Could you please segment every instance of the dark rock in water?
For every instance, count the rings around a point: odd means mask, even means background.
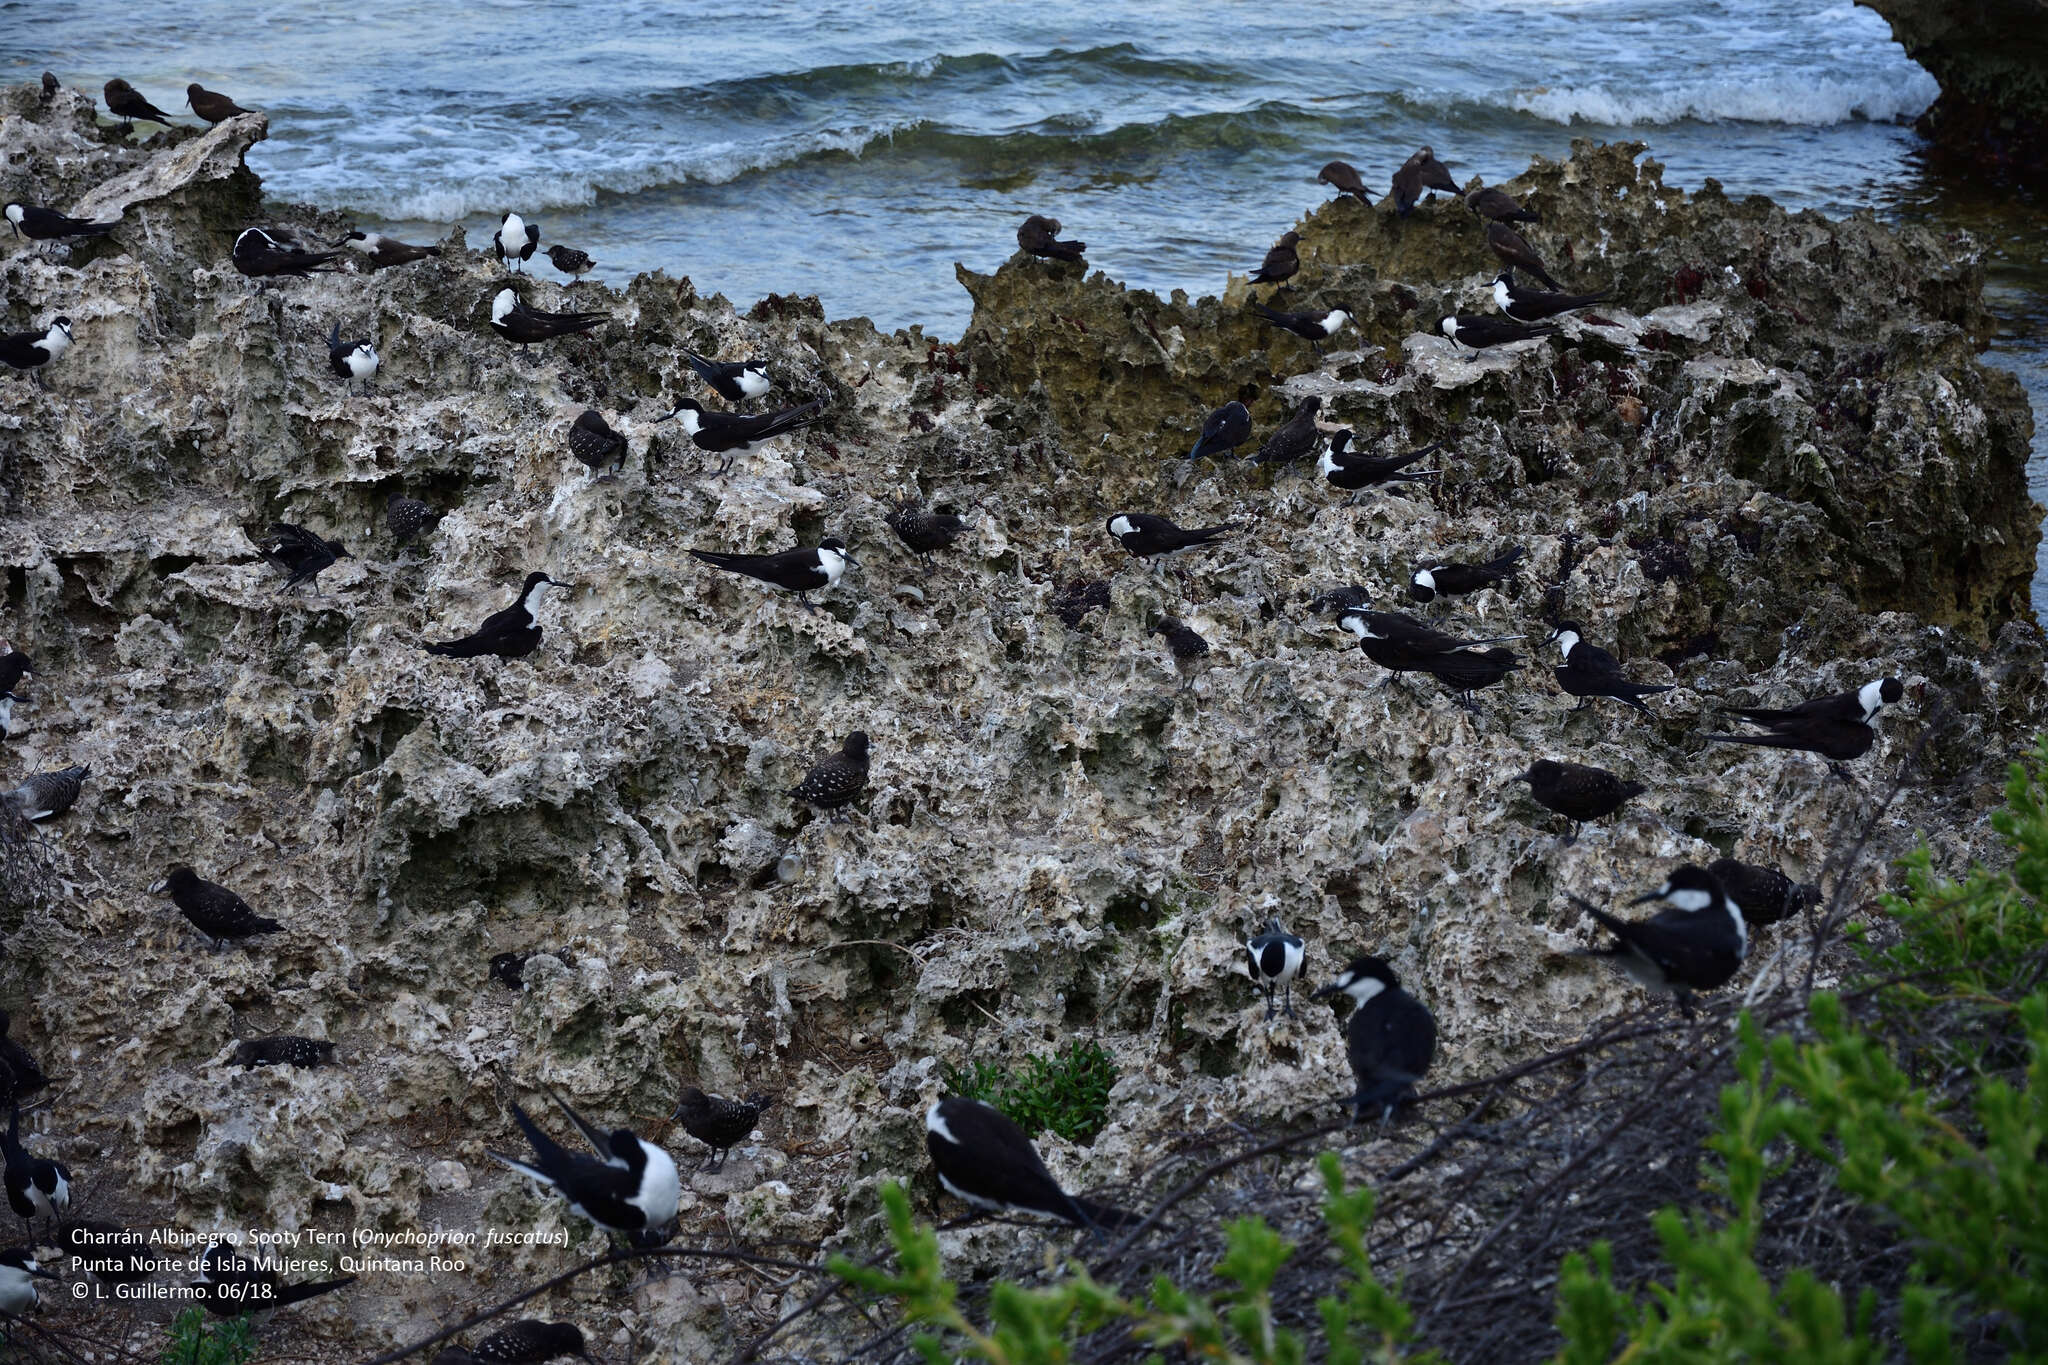
[[[2024,183],[2038,184],[2048,172],[2048,4],[2040,0],[1857,0],[1883,16],[1907,55],[1933,75],[1942,93],[1915,125],[1946,154]]]

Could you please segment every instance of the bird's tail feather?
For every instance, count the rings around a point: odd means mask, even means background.
[[[1754,735],[1715,734],[1710,733],[1702,735],[1702,739],[1761,747],[1771,747],[1787,749],[1801,749],[1807,747],[1794,738],[1775,734]]]

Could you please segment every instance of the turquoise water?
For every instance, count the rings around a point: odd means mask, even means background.
[[[120,8],[35,0],[0,5],[0,79],[31,80],[46,68],[90,91],[120,73],[167,109],[194,78],[271,115],[271,138],[250,157],[272,196],[350,210],[366,224],[430,241],[458,221],[480,242],[508,207],[598,259],[600,280],[662,267],[744,304],[770,292],[817,293],[829,312],[957,335],[970,310],[952,263],[991,268],[1013,250],[1016,221],[1046,211],[1090,244],[1090,263],[1140,288],[1217,293],[1228,270],[1246,270],[1323,190],[1310,178],[1332,156],[1358,164],[1375,192],[1415,146],[1430,142],[1459,177],[1510,178],[1535,154],[1562,155],[1573,136],[1643,139],[1677,186],[1715,177],[1730,191],[1838,213],[1854,208],[1975,231],[1995,254],[1993,302],[2006,324],[1993,359],[2014,368],[2048,412],[2048,353],[2039,341],[2048,292],[2032,207],[1924,168],[1909,123],[1937,93],[1872,12],[1845,3],[1435,0],[1396,4],[949,4],[503,0],[334,6],[303,0],[140,0]],[[2037,440],[2036,471],[2048,492],[2048,435]]]

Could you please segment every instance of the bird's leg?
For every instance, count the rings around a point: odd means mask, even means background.
[[[712,478],[721,478],[729,472],[738,457],[729,455],[714,473]]]
[[[808,599],[807,592],[798,592],[797,599],[802,606],[807,610],[815,612],[820,609]]]
[[[1264,1017],[1264,1021],[1270,1024],[1275,1016],[1275,1010],[1270,987],[1265,990],[1266,1000],[1266,1007]]]
[[[1284,988],[1284,1004],[1283,1013],[1290,1019],[1298,1017],[1292,1007],[1291,1002],[1291,980]]]
[[[1587,709],[1591,704],[1592,700],[1589,696],[1580,700],[1579,704],[1570,709],[1570,713],[1575,713]]]
[[[1475,716],[1481,716],[1483,713],[1469,692],[1456,692],[1454,696],[1454,702],[1463,709]]]

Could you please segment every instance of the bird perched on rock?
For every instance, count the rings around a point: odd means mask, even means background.
[[[685,350],[685,359],[695,373],[727,402],[743,407],[752,400],[765,395],[771,387],[771,381],[765,367],[752,360],[719,363],[692,350]]]
[[[1754,735],[1706,734],[1707,740],[1812,752],[1838,764],[1863,756],[1875,745],[1877,721],[1885,706],[1902,700],[1904,687],[1898,678],[1882,678],[1855,690],[1809,700],[1788,708],[1729,708],[1731,713],[1752,724],[1765,728],[1770,733]]]
[[[855,563],[843,541],[837,537],[825,537],[816,548],[798,548],[771,554],[743,554],[690,550],[691,556],[721,571],[742,575],[784,591],[792,592],[807,610],[818,610],[808,597],[808,593],[836,586],[847,565]]]
[[[1630,977],[1651,990],[1672,992],[1688,1016],[1692,1011],[1691,992],[1716,988],[1732,978],[1747,955],[1748,941],[1743,918],[1716,878],[1707,870],[1688,865],[1675,869],[1660,887],[1634,899],[1636,904],[1661,900],[1665,907],[1647,921],[1628,922],[1606,913],[1575,896],[1571,899],[1616,937],[1613,946],[1584,954],[1613,959]]]
[[[1117,514],[1107,521],[1108,531],[1130,555],[1140,559],[1177,555],[1210,546],[1234,527],[1229,523],[1201,528],[1183,529],[1166,518],[1150,514],[1130,512]]]
[[[188,85],[187,103],[197,116],[210,124],[218,124],[231,118],[252,112],[241,107],[231,98],[223,94],[206,90],[201,84],[195,82]]]
[[[27,654],[15,649],[7,648],[5,653],[0,655],[0,690],[13,690],[24,680],[34,676],[34,665]]]
[[[4,207],[4,216],[16,236],[38,241],[61,240],[81,237],[104,236],[120,226],[119,219],[103,222],[74,218],[44,207],[11,201]]]
[[[1527,771],[1510,780],[1528,783],[1536,803],[1572,821],[1573,828],[1565,843],[1576,842],[1582,823],[1611,815],[1628,801],[1647,790],[1642,783],[1623,779],[1610,771],[1592,766],[1544,759],[1534,762]]]
[[[1441,470],[1413,470],[1410,466],[1444,449],[1447,442],[1434,443],[1404,454],[1379,457],[1348,449],[1354,433],[1346,427],[1331,434],[1328,445],[1318,462],[1317,470],[1332,487],[1355,492],[1390,483],[1421,482],[1437,476]]]
[[[236,1048],[232,1064],[247,1069],[266,1066],[281,1065],[310,1068],[332,1063],[336,1044],[330,1041],[313,1039],[295,1035],[275,1035],[267,1037],[242,1041]]]
[[[47,387],[40,371],[44,367],[60,358],[73,342],[72,324],[68,317],[58,315],[44,331],[0,334],[0,361],[16,371],[27,373],[38,388]]]
[[[1207,641],[1178,617],[1168,616],[1152,627],[1152,632],[1163,636],[1171,652],[1176,669],[1182,678],[1180,690],[1184,691],[1191,686],[1195,677],[1208,663],[1211,651]]]
[[[1254,300],[1248,306],[1253,313],[1264,321],[1309,341],[1316,356],[1322,356],[1321,343],[1331,338],[1350,322],[1351,315],[1344,309],[1332,309],[1322,313],[1276,311]]]
[[[1734,903],[1746,924],[1752,927],[1768,926],[1798,914],[1824,899],[1821,890],[1817,885],[1797,883],[1776,868],[1745,863],[1725,856],[1709,864],[1707,870]]]
[[[929,575],[933,568],[932,553],[948,547],[966,531],[968,523],[957,515],[928,512],[913,501],[902,501],[884,518],[885,522],[903,543],[920,557]]]
[[[622,1126],[607,1133],[593,1127],[557,1096],[547,1093],[598,1155],[588,1156],[567,1150],[549,1137],[515,1101],[509,1107],[534,1154],[531,1162],[492,1152],[488,1154],[505,1166],[553,1189],[567,1201],[570,1210],[614,1235],[624,1236],[638,1246],[659,1245],[661,1231],[675,1220],[681,1186],[676,1164],[670,1155]]]
[[[627,450],[627,440],[612,429],[596,409],[585,409],[573,422],[568,434],[568,444],[571,454],[587,466],[591,475],[595,476],[600,468],[616,468],[623,465]]]
[[[190,866],[180,865],[170,869],[166,876],[148,888],[149,894],[169,895],[188,921],[214,944],[270,933],[283,932],[285,927],[277,920],[260,916],[238,895],[224,887],[201,879]]]
[[[1549,336],[1559,330],[1555,324],[1528,325],[1480,314],[1463,314],[1444,317],[1440,325],[1443,334],[1457,345],[1476,350]]]
[[[1063,226],[1057,219],[1035,214],[1027,218],[1016,231],[1019,248],[1035,257],[1071,261],[1081,261],[1087,245],[1079,241],[1058,241],[1057,236]]]
[[[1371,204],[1370,192],[1365,185],[1359,172],[1349,163],[1339,160],[1334,160],[1325,164],[1318,173],[1317,180],[1334,188],[1340,195],[1349,194],[1356,198],[1359,203],[1369,208]]]
[[[103,91],[107,109],[122,119],[124,132],[132,129],[132,124],[137,121],[147,121],[170,127],[172,117],[154,106],[124,79],[115,78],[106,82]]]
[[[680,1121],[688,1134],[709,1146],[714,1152],[713,1166],[723,1166],[731,1148],[749,1137],[763,1112],[774,1103],[773,1097],[765,1092],[751,1092],[741,1101],[709,1095],[698,1087],[688,1087],[681,1093],[678,1104],[670,1116],[670,1121]]]
[[[327,540],[296,524],[278,522],[271,525],[268,535],[257,544],[258,553],[287,577],[279,592],[288,591],[310,583],[317,593],[317,576],[342,558],[354,558],[340,542]]]
[[[1402,989],[1397,975],[1387,963],[1374,956],[1361,954],[1331,983],[1315,992],[1315,999],[1340,994],[1350,997],[1355,1007],[1345,1027],[1348,1058],[1357,1086],[1348,1100],[1356,1123],[1376,1111],[1383,1119],[1415,1097],[1415,1087],[1433,1063],[1436,1041],[1436,1024],[1430,1010]]]
[[[1466,206],[1482,218],[1491,221],[1514,222],[1541,222],[1540,215],[1524,208],[1516,199],[1497,188],[1481,186],[1465,195]]]
[[[404,545],[420,534],[438,514],[425,502],[394,492],[387,497],[386,510],[387,525],[398,545]]]
[[[533,256],[540,236],[538,226],[526,224],[518,214],[508,211],[491,239],[492,249],[501,265],[516,270]]]
[[[1210,412],[1205,419],[1198,440],[1186,458],[1195,459],[1207,456],[1231,454],[1250,437],[1252,423],[1248,409],[1244,403],[1234,400]]]
[[[64,769],[34,774],[11,790],[0,794],[0,802],[10,807],[25,820],[33,822],[61,815],[75,803],[90,772],[90,767],[75,765]],[[0,1027],[0,1036],[4,1036],[4,1027]]]
[[[1310,396],[1303,399],[1288,420],[1273,431],[1255,454],[1248,458],[1248,463],[1290,465],[1312,455],[1323,435],[1315,423],[1322,404],[1321,397]]]
[[[200,1259],[200,1277],[193,1285],[210,1314],[226,1317],[287,1306],[354,1284],[354,1275],[323,1281],[285,1284],[277,1272],[236,1254],[225,1242],[210,1243]]]
[[[4,1094],[0,1094],[0,1103],[14,1104],[48,1085],[48,1079],[40,1066],[26,1049],[11,1038],[11,1014],[0,1009],[0,1089],[4,1089]]]
[[[1493,292],[1496,305],[1507,317],[1523,323],[1535,323],[1560,314],[1584,308],[1609,299],[1610,291],[1582,294],[1555,293],[1518,286],[1511,271],[1504,271],[1493,281]]]
[[[75,1262],[89,1263],[91,1277],[104,1284],[135,1284],[148,1281],[163,1264],[165,1256],[150,1245],[147,1234],[112,1223],[87,1219],[66,1219],[59,1225],[57,1242]]]
[[[471,1359],[484,1365],[536,1365],[565,1356],[589,1358],[583,1334],[574,1324],[552,1323],[535,1319],[520,1319],[482,1339],[469,1354]]]
[[[802,781],[787,790],[787,795],[816,808],[837,812],[857,799],[867,784],[870,763],[869,738],[864,731],[854,731],[847,737],[839,751],[822,759],[812,766]]]
[[[1290,1018],[1296,1017],[1291,1005],[1291,985],[1298,977],[1305,961],[1305,945],[1301,938],[1287,932],[1278,916],[1268,918],[1264,931],[1248,940],[1245,945],[1250,976],[1264,993],[1266,1002],[1265,1019],[1269,1022],[1275,1017],[1274,994],[1276,988],[1283,992],[1283,1012]]]
[[[1066,1193],[1051,1174],[1023,1129],[1002,1112],[977,1100],[953,1097],[936,1100],[926,1112],[927,1147],[943,1189],[980,1210],[1016,1210],[1045,1214],[1098,1233],[1141,1221],[1134,1214]]]
[[[1282,235],[1265,256],[1259,269],[1250,276],[1249,283],[1280,284],[1293,277],[1299,270],[1299,260],[1296,248],[1301,234],[1290,230]]]
[[[545,254],[557,270],[570,277],[570,284],[578,282],[594,268],[594,261],[586,252],[565,245],[557,244],[549,248]]]
[[[54,73],[46,70],[42,73],[40,97],[41,102],[47,103],[63,88]]]
[[[1553,673],[1565,693],[1582,698],[1574,710],[1584,710],[1598,696],[1618,700],[1647,716],[1654,715],[1639,698],[1675,689],[1675,685],[1644,685],[1628,680],[1614,655],[1582,640],[1578,622],[1566,621],[1556,627],[1549,640],[1560,648],[1562,661]]]
[[[1446,167],[1435,158],[1432,148],[1424,145],[1408,159],[1392,176],[1392,190],[1396,203],[1397,214],[1402,217],[1409,216],[1425,192],[1436,191],[1458,194],[1460,188]]]
[[[1494,559],[1475,565],[1442,562],[1416,568],[1407,590],[1411,599],[1427,605],[1439,595],[1457,596],[1469,594],[1511,578],[1524,554],[1522,546],[1512,546]]]
[[[568,589],[573,586],[553,579],[543,572],[536,571],[527,575],[519,595],[511,605],[487,617],[474,634],[457,640],[425,644],[426,653],[452,658],[472,658],[491,655],[504,659],[524,658],[532,654],[541,642],[543,631],[539,621],[541,602],[546,589],[552,587]]]
[[[778,412],[754,416],[710,412],[694,399],[682,399],[672,411],[656,421],[678,420],[696,448],[727,456],[713,477],[725,475],[739,455],[765,446],[777,438],[812,424],[823,412],[823,399],[816,400]]]
[[[258,289],[266,287],[269,279],[284,277],[307,278],[314,272],[331,272],[331,264],[340,254],[339,250],[310,251],[294,245],[264,228],[252,227],[237,235],[230,258],[240,274],[258,281]]]
[[[1492,221],[1487,224],[1486,235],[1488,247],[1501,262],[1511,269],[1522,269],[1533,275],[1550,290],[1557,291],[1563,289],[1548,273],[1542,261],[1520,234],[1502,222]]]
[[[1392,673],[1421,672],[1435,676],[1457,695],[1460,705],[1472,710],[1470,692],[1499,683],[1520,666],[1520,657],[1503,645],[1522,637],[1514,636],[1467,640],[1440,631],[1408,615],[1354,607],[1343,609],[1339,624],[1359,642],[1361,653]]]
[[[341,338],[339,319],[332,326],[327,343],[331,372],[351,385],[360,384],[366,389],[380,367],[380,358],[372,340],[368,338],[346,341]]]
[[[40,1301],[36,1281],[41,1280],[55,1281],[60,1277],[41,1268],[36,1260],[34,1247],[23,1245],[0,1250],[0,1316],[17,1319],[37,1306]]]
[[[526,345],[591,331],[609,320],[609,315],[601,312],[570,312],[556,313],[535,309],[525,304],[508,285],[497,292],[492,301],[490,326],[501,336],[515,344]]]
[[[17,1102],[11,1107],[9,1124],[4,1139],[0,1139],[0,1153],[4,1153],[4,1182],[9,1206],[32,1227],[35,1219],[57,1216],[68,1210],[71,1174],[62,1163],[31,1155],[19,1141],[19,1106]]]
[[[410,244],[384,234],[368,233],[352,229],[344,240],[348,248],[363,255],[372,271],[398,266],[441,254],[440,246],[422,246]]]

